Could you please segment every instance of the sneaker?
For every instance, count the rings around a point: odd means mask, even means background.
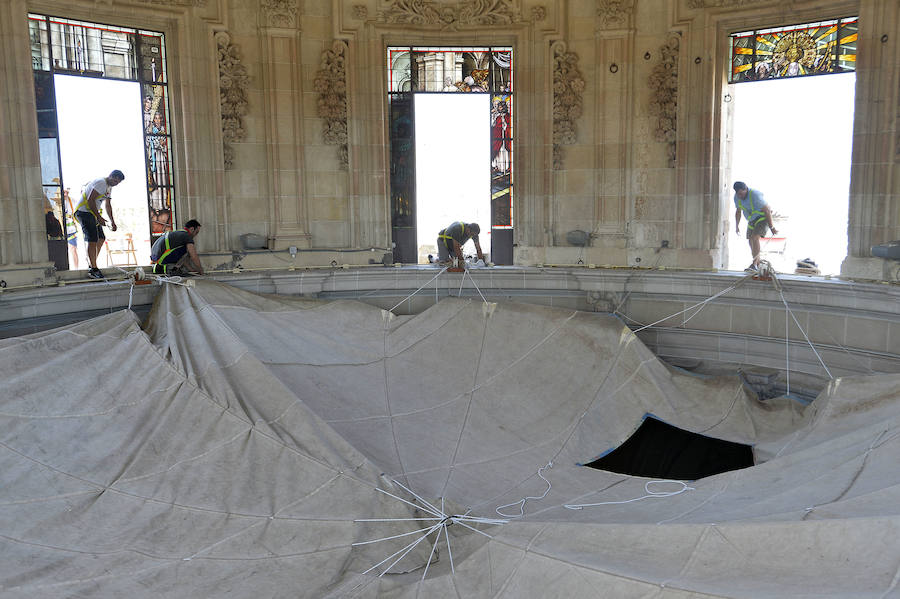
[[[104,277],[103,273],[102,272],[99,268],[91,268],[88,273],[88,278],[97,279],[103,279]]]
[[[754,264],[752,264],[743,270],[746,272],[758,272],[758,266]]]

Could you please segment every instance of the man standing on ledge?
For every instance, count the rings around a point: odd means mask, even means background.
[[[456,258],[456,266],[461,267],[464,265],[464,261],[462,251],[462,247],[471,238],[474,242],[477,253],[478,259],[484,261],[484,256],[479,241],[480,226],[476,223],[466,223],[459,221],[452,224],[439,232],[437,241],[439,260],[443,262]]]
[[[103,278],[103,274],[97,266],[97,258],[100,249],[106,240],[104,232],[102,227],[108,223],[102,215],[101,203],[105,201],[109,215],[111,231],[116,231],[117,227],[113,214],[111,200],[111,189],[123,181],[125,177],[121,170],[113,170],[108,177],[93,180],[85,184],[82,190],[81,199],[75,209],[75,216],[81,224],[84,237],[87,244],[87,249],[90,266],[88,277],[98,279]]]
[[[736,228],[736,234],[740,233],[739,225],[742,213],[748,222],[746,234],[752,253],[752,262],[749,267],[744,270],[748,272],[755,272],[759,269],[760,255],[760,239],[765,233],[767,228],[771,230],[772,234],[777,234],[772,221],[772,217],[770,209],[763,197],[763,193],[754,189],[750,189],[744,182],[738,181],[733,184],[734,196]]]
[[[191,219],[186,222],[183,230],[168,231],[160,236],[154,243],[151,249],[151,259],[154,263],[153,274],[180,275],[186,274],[188,270],[195,270],[202,275],[203,269],[195,249],[194,238],[199,232],[201,225],[197,220]]]

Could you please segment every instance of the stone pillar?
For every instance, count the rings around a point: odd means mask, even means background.
[[[15,273],[4,273],[3,278],[10,286],[31,281],[49,264],[41,191],[41,175],[31,57],[29,51],[26,3],[20,0],[8,0],[0,3],[0,266],[18,265],[22,280],[17,280]]]
[[[850,208],[848,228],[848,256],[842,266],[842,275],[893,280],[898,279],[897,263],[871,257],[871,246],[900,238],[900,34],[900,6],[895,2],[880,0],[863,0],[860,4],[857,76],[850,190]]]
[[[285,249],[291,246],[310,247],[304,172],[304,131],[302,93],[300,33],[297,23],[297,2],[293,0],[288,2],[263,1],[261,15],[262,25],[260,32],[262,71],[262,89],[267,118],[266,127],[266,150],[271,193],[270,208],[270,249]]]

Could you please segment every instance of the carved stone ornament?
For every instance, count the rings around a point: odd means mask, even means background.
[[[545,7],[541,5],[538,5],[531,8],[531,20],[536,23],[540,22],[545,20],[547,12]]]
[[[768,0],[688,0],[687,4],[690,9],[699,9],[717,7],[725,7],[747,5],[764,2]]]
[[[267,26],[274,27],[290,28],[294,27],[298,10],[298,0],[261,0],[261,7],[264,18],[263,21]]]
[[[248,111],[247,89],[249,81],[246,67],[242,63],[242,58],[239,47],[231,43],[230,35],[225,32],[217,32],[215,36],[218,52],[219,85],[223,140],[223,149],[225,169],[229,170],[233,168],[234,156],[234,149],[230,144],[244,140],[245,132],[243,126],[243,117]]]
[[[680,33],[674,33],[669,36],[667,43],[660,47],[660,61],[653,69],[648,80],[651,93],[649,112],[656,120],[652,134],[656,141],[668,143],[668,161],[670,168],[675,166],[676,153],[678,66],[678,60],[680,40]]]
[[[576,54],[567,51],[564,42],[557,42],[553,47],[554,58],[553,69],[553,168],[558,171],[563,165],[563,151],[562,146],[575,144],[576,138],[575,122],[582,115],[583,105],[583,94],[585,87],[585,82],[577,66],[578,58]]]
[[[147,4],[178,6],[184,6],[205,7],[208,0],[140,0]]]
[[[390,0],[387,8],[379,13],[379,20],[387,23],[417,25],[439,26],[441,29],[452,30],[473,26],[500,26],[513,24],[522,21],[520,13],[513,0],[465,0],[455,3],[445,3],[432,0]]]
[[[597,7],[597,14],[600,23],[600,27],[604,29],[623,28],[628,26],[634,9],[634,0],[599,0]]]
[[[323,132],[323,137],[326,144],[338,146],[340,166],[342,170],[348,170],[348,122],[346,70],[347,43],[341,40],[335,40],[331,49],[323,52],[320,64],[320,69],[317,73],[314,82],[314,89],[319,93],[318,106],[318,116],[324,119]]]
[[[364,5],[358,4],[352,6],[352,13],[355,18],[359,20],[366,20],[368,17],[368,8]]]

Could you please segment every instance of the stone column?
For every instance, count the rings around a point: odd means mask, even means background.
[[[852,155],[851,162],[850,205],[848,229],[848,256],[842,266],[842,275],[869,278],[897,280],[900,273],[896,262],[871,257],[871,246],[900,238],[900,34],[900,6],[895,2],[883,0],[863,0],[860,4],[856,96]]]
[[[266,150],[271,193],[270,208],[270,249],[285,249],[291,246],[310,247],[304,175],[304,127],[303,118],[300,33],[297,23],[297,0],[263,0],[262,4],[260,33],[262,69],[262,87],[266,116]]]
[[[17,265],[15,272],[4,272],[2,279],[10,286],[23,283],[31,283],[49,263],[41,191],[41,175],[32,66],[29,50],[26,3],[20,0],[8,0],[0,3],[0,266]]]

